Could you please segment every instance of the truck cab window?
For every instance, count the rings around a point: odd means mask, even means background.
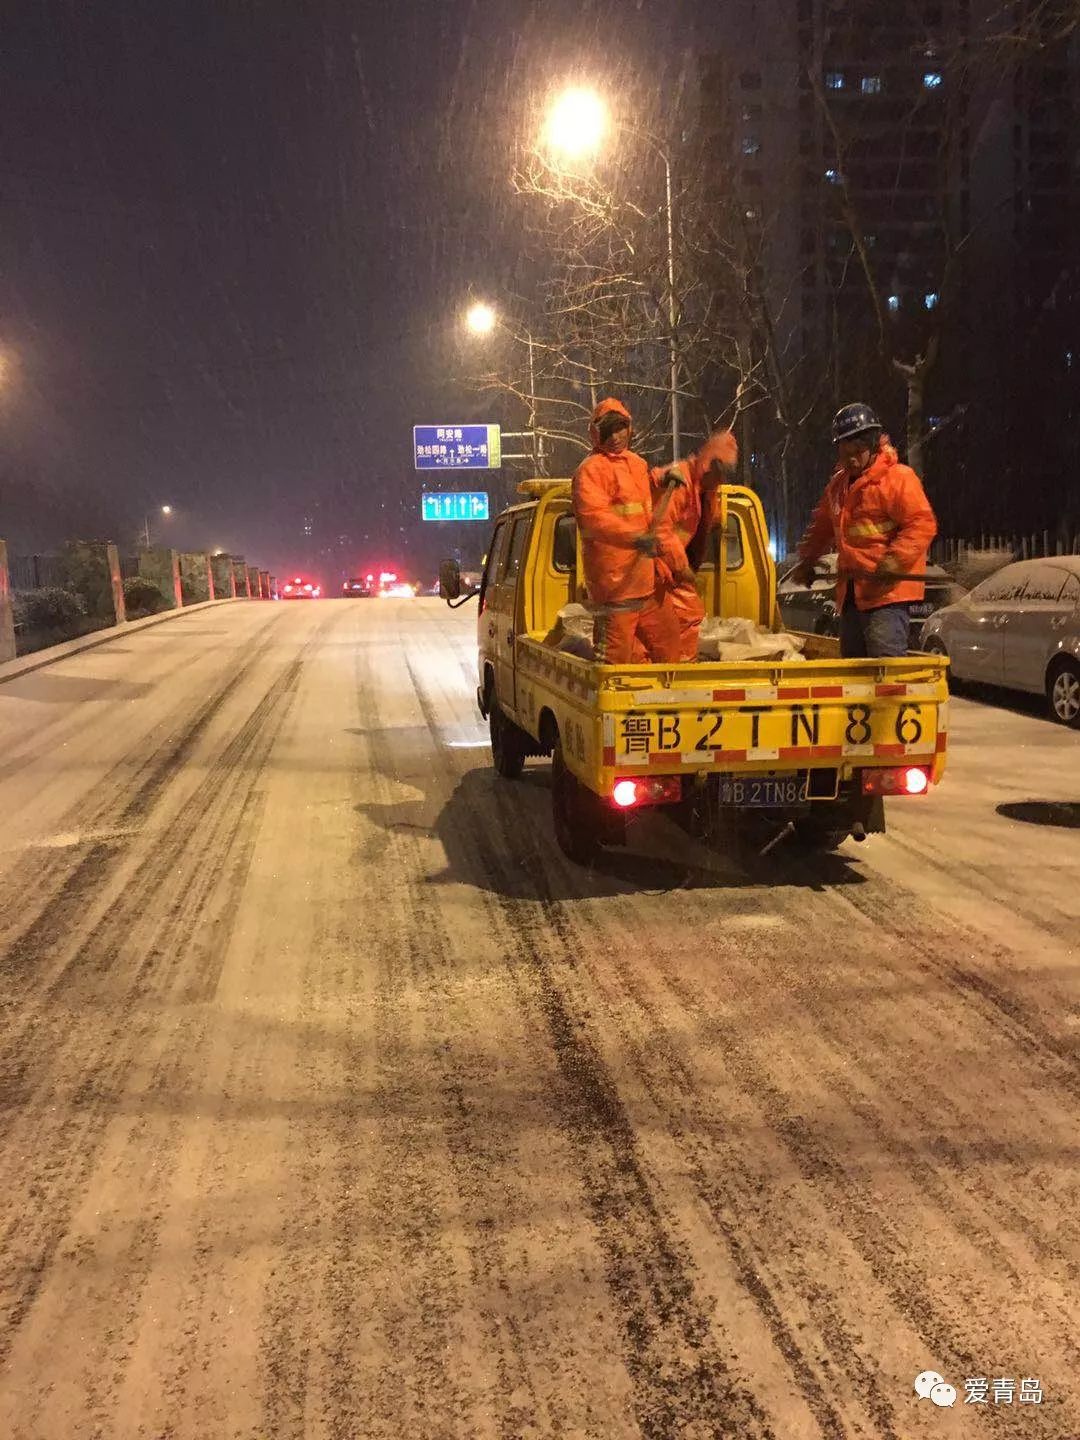
[[[553,568],[560,573],[569,573],[574,570],[576,561],[577,527],[573,515],[568,514],[558,517],[554,528],[553,547]]]
[[[479,603],[482,610],[487,591],[498,571],[510,528],[506,522],[500,521],[495,528],[484,568],[479,595]]]
[[[740,521],[737,515],[729,513],[727,521],[726,546],[726,567],[729,571],[740,569],[744,562],[744,553]],[[719,549],[720,539],[719,526],[713,530],[709,548],[706,558],[702,565],[703,569],[719,569],[720,555]]]
[[[531,511],[514,519],[511,539],[505,567],[500,577],[502,581],[511,581],[515,579],[519,571],[521,560],[525,547],[533,516]]]

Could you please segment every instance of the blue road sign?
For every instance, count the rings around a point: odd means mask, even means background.
[[[421,495],[423,521],[487,521],[489,517],[489,498],[487,492],[428,492]]]
[[[501,431],[499,425],[440,425],[440,426],[413,426],[414,450],[414,465],[417,470],[474,469],[497,469],[501,467]]]

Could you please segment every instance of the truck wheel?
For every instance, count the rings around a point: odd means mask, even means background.
[[[1053,718],[1064,725],[1080,729],[1080,666],[1070,658],[1058,662],[1051,671],[1047,683],[1047,696]]]
[[[597,857],[604,837],[603,820],[598,799],[578,781],[565,764],[560,741],[557,740],[553,749],[552,764],[552,806],[554,833],[558,846],[567,857],[579,865],[591,865]]]
[[[493,695],[490,700],[489,719],[489,730],[493,764],[496,774],[505,779],[518,779],[522,773],[529,745],[529,737],[512,721],[503,712],[496,699]]]

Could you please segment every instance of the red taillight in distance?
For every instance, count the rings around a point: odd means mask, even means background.
[[[291,593],[293,589],[293,585],[290,583],[286,583],[284,586],[284,593]]]

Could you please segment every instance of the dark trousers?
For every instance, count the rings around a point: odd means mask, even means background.
[[[842,658],[887,658],[904,656],[908,652],[909,644],[910,612],[907,602],[889,604],[865,611],[858,610],[850,586],[840,618],[840,645]]]

